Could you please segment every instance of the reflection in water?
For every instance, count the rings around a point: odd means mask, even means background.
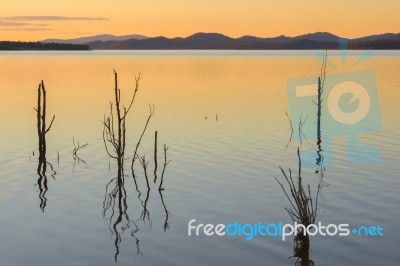
[[[311,224],[314,224],[316,217],[318,206],[318,200],[320,193],[321,184],[322,180],[320,180],[318,187],[316,196],[314,202],[311,193],[311,189],[309,184],[306,185],[306,188],[303,184],[303,178],[301,172],[301,159],[300,150],[298,147],[297,151],[298,159],[298,174],[294,179],[292,171],[289,167],[288,174],[281,166],[280,169],[289,187],[288,191],[285,187],[277,178],[275,178],[281,187],[292,207],[291,209],[285,208],[290,216],[294,222],[300,223],[306,226],[306,227]]]
[[[285,113],[288,119],[290,126],[291,133],[288,141],[286,145],[285,149],[286,151],[288,147],[292,140],[294,130],[293,129],[292,121],[291,120],[287,112]]]
[[[55,117],[54,115],[49,126],[46,126],[46,89],[42,80],[38,88],[38,93],[37,108],[34,108],[37,113],[37,125],[38,141],[39,153],[37,173],[39,177],[37,182],[39,190],[40,207],[43,212],[47,204],[46,192],[48,191],[47,178],[46,173],[47,169],[47,165],[49,165],[53,173],[50,175],[55,179],[56,172],[54,171],[53,167],[46,159],[46,153],[47,149],[46,140],[46,135],[50,130],[54,121]]]
[[[166,167],[171,161],[172,160],[167,161],[167,152],[168,148],[165,143],[164,146],[164,164],[161,176],[160,184],[158,189],[163,207],[165,212],[165,218],[164,227],[164,231],[165,231],[170,228],[170,226],[168,222],[169,215],[169,211],[168,211],[163,198],[162,191],[165,189],[161,186],[163,185],[164,175]]]
[[[163,206],[165,213],[165,218],[164,225],[163,229],[164,227],[164,232],[170,228],[170,226],[168,222],[169,216],[169,211],[168,211],[165,203],[163,198],[162,191],[163,190],[159,190],[160,198],[161,198],[161,202]]]
[[[130,229],[130,235],[135,238],[136,246],[136,258],[143,255],[140,249],[138,236],[139,228],[137,221],[141,219],[146,227],[151,228],[152,224],[148,207],[148,203],[151,189],[148,174],[148,162],[145,155],[141,156],[137,154],[138,148],[146,130],[150,120],[154,113],[154,106],[150,106],[150,112],[147,121],[135,148],[131,167],[135,188],[138,193],[138,198],[143,208],[139,218],[135,221],[131,219],[128,214],[127,192],[125,188],[124,161],[126,141],[125,143],[126,126],[125,119],[131,108],[138,90],[140,77],[136,77],[136,84],[134,93],[128,109],[120,105],[121,95],[118,85],[117,74],[114,70],[115,86],[115,108],[112,102],[110,105],[110,116],[104,117],[103,126],[103,138],[106,151],[110,157],[116,159],[118,168],[117,177],[111,179],[106,186],[103,204],[103,219],[107,222],[110,232],[115,238],[114,242],[115,250],[114,258],[117,262],[122,240],[122,235],[126,230]],[[138,159],[143,169],[147,187],[146,199],[141,199],[142,194],[139,188],[136,175],[133,169],[135,159]],[[165,162],[161,177],[161,182],[159,188],[160,195],[166,216],[164,224],[164,232],[169,228],[168,219],[168,211],[161,193],[165,168],[168,163],[166,158],[166,147],[164,144],[164,152]],[[157,177],[157,131],[155,137],[154,159],[155,163],[154,176],[154,183],[156,183]]]
[[[138,156],[139,161],[143,168],[146,181],[147,188],[147,192],[146,197],[144,201],[145,202],[141,201],[142,203],[143,210],[141,214],[140,218],[146,225],[146,221],[147,221],[148,227],[151,228],[152,224],[150,217],[150,214],[148,210],[147,205],[149,199],[150,193],[150,186],[148,178],[147,171],[148,162],[146,162],[145,155],[141,156],[143,157]],[[135,179],[137,178],[135,177],[134,177]]]
[[[322,187],[324,186],[323,179],[325,171],[322,143],[321,112],[323,97],[322,99],[325,79],[327,56],[327,52],[325,51],[321,68],[320,75],[318,79],[317,108],[317,113],[316,134],[317,140],[316,144],[317,148],[317,155],[316,162],[317,168],[315,172],[318,176],[318,184],[315,198],[312,197],[310,184],[304,186],[301,171],[302,164],[301,162],[300,147],[297,148],[298,164],[298,174],[294,179],[290,167],[287,174],[281,166],[280,169],[287,183],[288,188],[283,185],[277,178],[276,179],[283,191],[291,206],[291,208],[285,208],[293,222],[304,225],[306,227],[312,224],[315,224],[318,208],[318,202],[321,192]],[[296,232],[294,240],[294,255],[289,258],[295,259],[295,265],[308,266],[313,266],[315,265],[314,261],[309,258],[310,240],[309,236],[305,230],[301,229]],[[300,146],[302,143],[303,133],[302,128],[305,123],[300,116],[298,128],[298,133],[300,141]],[[290,122],[291,132],[290,138],[285,150],[287,148],[292,139],[293,131],[292,123],[287,113],[286,114]]]
[[[139,139],[137,143],[136,144],[132,160],[131,166],[132,176],[135,177],[134,166],[135,160],[139,157],[137,153],[143,137],[147,129],[149,123],[151,119],[154,114],[155,110],[155,106],[153,105],[154,106],[149,105],[149,114],[146,122]],[[155,151],[157,151],[156,148]],[[156,155],[155,156],[156,158]]]
[[[112,179],[106,186],[105,196],[103,204],[103,216],[106,221],[108,221],[108,225],[111,232],[115,237],[114,245],[116,250],[114,258],[117,262],[119,253],[119,249],[121,242],[121,235],[127,228],[133,228],[130,233],[136,240],[137,254],[141,254],[139,247],[139,240],[134,234],[139,230],[135,222],[130,219],[127,212],[128,208],[127,201],[127,196],[125,187],[124,166],[124,160],[126,140],[125,141],[126,129],[126,117],[132,107],[139,85],[140,76],[136,78],[136,83],[135,90],[128,108],[121,106],[121,93],[118,87],[118,77],[116,72],[114,70],[114,75],[115,85],[114,89],[115,95],[115,111],[112,102],[110,102],[110,113],[108,117],[104,117],[103,126],[103,137],[105,148],[109,156],[117,160],[117,164],[118,168],[117,177]]]
[[[319,175],[319,181],[315,198],[312,196],[310,184],[304,185],[303,178],[301,172],[301,161],[300,148],[297,149],[298,161],[298,175],[294,177],[291,169],[289,167],[288,174],[281,166],[280,169],[286,182],[286,186],[276,178],[276,179],[289,202],[292,208],[285,208],[293,222],[304,225],[306,227],[311,224],[315,224],[316,217],[318,209],[318,202],[322,186],[322,181],[323,175]],[[309,254],[310,240],[307,232],[300,228],[296,233],[294,240],[294,254],[292,257],[297,257],[296,265],[314,265],[313,261],[309,259]]]
[[[76,164],[80,165],[81,163],[86,164],[88,163],[78,155],[78,151],[87,147],[88,145],[88,143],[84,144],[85,145],[80,145],[79,140],[76,145],[75,141],[75,137],[73,135],[73,142],[74,148],[72,153],[74,162],[73,165],[73,172],[75,169]]]
[[[123,169],[119,169],[117,177],[112,179],[106,186],[105,196],[103,204],[103,217],[108,224],[110,231],[115,237],[114,243],[115,249],[115,261],[118,261],[119,249],[122,240],[121,236],[125,231],[130,229],[130,235],[135,238],[136,244],[137,254],[141,255],[139,244],[139,239],[134,235],[140,230],[134,221],[130,219],[128,213],[127,196],[125,188],[125,180],[123,172]]]
[[[142,221],[146,228],[152,228],[152,221],[150,217],[150,211],[148,207],[148,203],[151,189],[147,171],[148,162],[144,156],[138,158],[143,168],[146,181],[147,190],[145,200],[141,198],[142,194],[137,181],[137,177],[133,177],[135,188],[138,194],[137,196],[143,208],[138,219],[136,220],[131,219],[128,213],[128,209],[127,192],[125,188],[126,184],[125,183],[126,176],[124,174],[124,169],[118,169],[117,177],[111,179],[106,186],[103,204],[103,218],[107,223],[111,234],[116,238],[114,239],[115,253],[114,258],[117,262],[120,251],[120,247],[122,240],[122,236],[125,231],[129,230],[129,234],[135,239],[136,247],[136,255],[143,256],[139,245],[140,241],[137,235],[140,229],[136,221]],[[161,202],[165,212],[164,231],[170,228],[168,220],[169,218],[169,213],[162,194],[162,189],[159,189],[159,193],[161,200]],[[165,170],[165,166],[161,177],[161,181]]]
[[[47,178],[45,174],[46,172],[46,163],[39,160],[38,169],[37,168],[37,173],[39,177],[37,183],[38,183],[39,193],[40,204],[39,204],[41,211],[42,209],[43,213],[47,203],[46,193],[48,189],[47,182]]]
[[[40,207],[43,212],[47,204],[46,192],[48,191],[47,178],[46,173],[47,169],[47,165],[49,165],[52,172],[51,176],[54,180],[55,178],[56,173],[54,170],[53,166],[48,162],[47,162],[45,157],[41,157],[43,158],[39,158],[38,168],[37,169],[37,173],[39,177],[37,182],[39,190]]]
[[[323,164],[322,143],[321,119],[322,112],[322,110],[321,112],[323,99],[322,97],[324,89],[325,78],[326,74],[327,55],[327,51],[325,51],[323,55],[323,61],[320,72],[320,76],[318,79],[318,89],[317,110],[317,156],[316,163],[320,168],[319,172],[323,172],[324,170]]]
[[[154,144],[155,142],[154,149],[154,183],[156,183],[157,177],[157,165],[158,167],[157,160],[157,131],[155,131],[155,140]]]
[[[297,238],[299,237],[297,235],[294,240],[295,244],[294,249],[294,254],[291,258],[295,260],[295,265],[298,266],[313,266],[315,265],[314,261],[309,258],[309,253],[310,243],[308,235],[306,239],[306,240],[299,241]]]
[[[161,176],[161,179],[159,187],[159,191],[161,191],[165,189],[162,187],[163,183],[165,170],[167,165],[171,162],[171,160],[167,160],[167,152],[168,148],[165,143],[164,146],[164,164]]]

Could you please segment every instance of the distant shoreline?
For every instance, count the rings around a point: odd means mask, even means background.
[[[321,50],[336,51],[340,51],[340,49],[333,49],[317,48],[289,49],[290,48],[284,49],[227,49],[229,48],[223,49],[200,49],[196,48],[190,49],[179,49],[181,48],[171,49],[159,48],[155,49],[147,48],[149,49],[142,48],[144,49],[89,49],[91,48],[85,49],[65,49],[61,48],[57,49],[33,49],[35,48],[29,49],[30,48],[24,49],[1,49],[0,47],[0,52],[18,52],[41,51],[45,52],[64,51],[72,51],[70,52],[77,51],[316,51]],[[363,49],[353,48],[349,48],[345,50],[352,51],[364,51],[368,50],[377,51],[400,51],[400,48],[394,48],[396,49],[388,48],[367,48]]]
[[[83,51],[90,50],[89,45],[81,44],[76,44],[54,43],[34,42],[4,41],[0,41],[0,51]]]
[[[202,32],[185,37],[168,38],[163,36],[153,37],[149,37],[138,35],[117,36],[109,35],[102,35],[65,40],[57,39],[49,39],[37,42],[26,42],[0,41],[0,50],[47,50],[51,51],[62,50],[339,50],[343,49],[352,50],[400,50],[400,33],[389,33],[369,36],[353,39],[342,38],[327,32],[319,32],[292,37],[282,36],[271,38],[263,38],[252,36],[243,36],[239,38],[233,38],[217,33],[200,33]]]

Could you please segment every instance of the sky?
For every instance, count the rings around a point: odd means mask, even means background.
[[[399,0],[243,0],[89,0],[1,0],[0,19],[0,40],[27,41],[37,41],[49,38],[58,38],[65,39],[102,34],[124,35],[133,34],[141,34],[147,36],[185,37],[197,32],[217,32],[233,37],[239,37],[245,35],[251,35],[261,37],[273,37],[281,35],[294,36],[314,32],[329,32],[344,37],[351,38],[390,32],[395,33],[400,33]]]

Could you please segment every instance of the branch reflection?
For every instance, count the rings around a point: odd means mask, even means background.
[[[131,165],[132,175],[134,182],[135,189],[138,194],[138,199],[142,208],[139,218],[135,220],[131,219],[128,214],[128,209],[127,190],[131,188],[125,184],[124,164],[125,160],[126,134],[126,118],[134,102],[139,86],[140,76],[136,77],[136,86],[130,103],[127,108],[121,104],[121,93],[118,84],[117,74],[114,70],[114,79],[115,83],[114,92],[115,102],[110,102],[110,115],[104,116],[103,125],[103,139],[106,152],[112,158],[116,160],[118,169],[117,176],[109,181],[106,186],[102,213],[105,220],[111,233],[114,237],[114,244],[115,250],[114,259],[118,262],[123,233],[129,229],[130,235],[135,238],[136,250],[136,259],[143,254],[139,245],[140,241],[137,235],[140,229],[138,221],[141,221],[148,228],[152,228],[152,222],[148,205],[150,198],[150,192],[151,188],[148,173],[148,166],[149,162],[144,155],[139,157],[138,152],[140,144],[155,110],[154,106],[149,105],[149,114],[145,126],[135,147]],[[139,188],[138,181],[139,177],[135,174],[134,167],[134,163],[137,158],[143,169],[147,188],[146,197],[142,200],[142,193]],[[166,147],[164,144],[164,153],[165,161],[163,170],[160,179],[159,190],[162,203],[166,216],[164,223],[164,232],[169,228],[168,219],[168,211],[161,193],[164,176],[165,168],[168,163],[166,160]],[[157,183],[157,133],[155,133],[154,156],[155,167],[154,172],[154,183]]]
[[[46,135],[50,130],[54,121],[55,117],[54,115],[49,125],[47,128],[46,121],[46,109],[47,105],[46,98],[46,91],[45,86],[42,80],[38,87],[37,94],[37,107],[33,109],[37,112],[37,123],[38,145],[39,155],[38,162],[37,173],[39,177],[37,182],[39,190],[40,208],[44,213],[47,202],[46,194],[48,190],[48,182],[46,174],[47,170],[47,165],[49,165],[52,172],[51,176],[55,179],[56,172],[54,170],[53,166],[46,159],[47,144],[46,143]]]
[[[118,260],[119,250],[120,245],[122,240],[121,236],[126,230],[130,229],[130,235],[135,238],[136,244],[137,254],[141,255],[139,244],[139,240],[135,235],[139,230],[137,224],[129,217],[128,212],[127,195],[125,187],[125,178],[123,173],[123,169],[119,169],[117,177],[110,180],[110,182],[106,185],[105,196],[103,203],[103,218],[107,223],[111,234],[115,236],[114,244],[115,248],[115,253],[114,258],[116,262]]]

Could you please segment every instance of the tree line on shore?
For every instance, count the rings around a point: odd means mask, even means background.
[[[0,50],[9,50],[13,51],[18,50],[18,51],[23,50],[90,50],[89,46],[87,45],[81,44],[77,44],[55,43],[35,42],[31,42],[9,41],[0,41]]]

